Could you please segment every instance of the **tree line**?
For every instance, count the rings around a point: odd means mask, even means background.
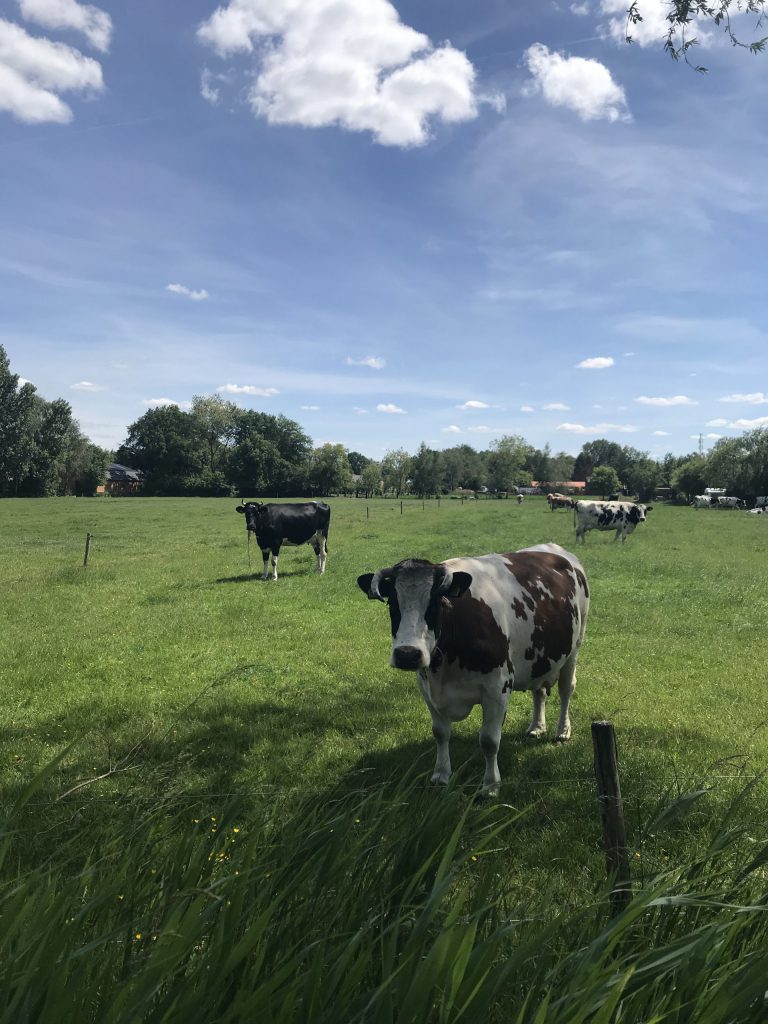
[[[108,452],[89,441],[82,433],[66,400],[45,401],[32,385],[11,372],[6,352],[0,345],[0,496],[42,496],[62,494],[94,494],[112,460],[142,472],[142,494],[162,496],[284,496],[346,494],[429,497],[461,489],[504,494],[536,482],[545,489],[563,488],[571,480],[587,481],[590,494],[628,493],[647,501],[663,486],[674,496],[686,500],[713,485],[745,498],[768,494],[768,429],[760,428],[717,442],[709,452],[653,458],[646,452],[602,438],[585,443],[577,456],[533,446],[520,435],[505,435],[480,452],[466,443],[438,451],[422,443],[413,455],[402,448],[389,450],[379,462],[337,443],[315,447],[299,423],[285,416],[245,410],[218,395],[193,397],[189,412],[172,405],[149,410],[129,426],[126,439],[116,452]]]

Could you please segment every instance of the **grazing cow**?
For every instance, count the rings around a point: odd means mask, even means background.
[[[755,508],[763,508],[768,507],[768,497],[764,496],[760,496],[755,498]]]
[[[331,507],[321,502],[312,501],[304,503],[275,503],[247,502],[236,507],[236,511],[245,515],[247,530],[255,534],[264,560],[263,580],[268,579],[268,560],[271,551],[272,557],[272,579],[277,579],[277,562],[281,546],[285,544],[293,546],[311,544],[317,556],[317,569],[320,574],[324,573],[327,555],[327,542]]]
[[[759,506],[761,507],[756,507],[751,510],[748,510],[748,514],[757,515],[768,515],[768,506]]]
[[[519,494],[516,496],[516,500],[518,505],[522,505],[523,501],[523,494]]]
[[[732,496],[719,496],[717,499],[717,507],[727,509],[737,509],[743,507],[743,503],[740,498]]]
[[[693,506],[695,510],[702,508],[708,508],[717,507],[718,500],[716,496],[704,495],[695,495],[694,497]]]
[[[614,543],[620,536],[623,545],[627,536],[633,532],[638,524],[644,522],[647,514],[654,507],[627,501],[617,502],[589,501],[580,500],[574,503],[574,524],[576,528],[576,540],[585,543],[585,533],[593,529],[604,531],[615,531]]]
[[[546,732],[545,699],[557,679],[560,698],[560,713],[555,740],[570,739],[569,701],[575,686],[575,667],[587,620],[590,593],[580,560],[556,544],[543,544],[511,553],[455,558],[436,564],[420,559],[406,559],[395,566],[359,576],[358,585],[368,597],[388,603],[393,641],[390,659],[391,667],[416,672],[419,687],[430,712],[438,750],[432,783],[447,784],[451,771],[449,744],[452,722],[465,719],[477,703],[483,708],[479,740],[486,762],[482,791],[489,796],[497,795],[500,782],[497,755],[510,691],[532,691],[533,713],[526,735],[538,738]]]

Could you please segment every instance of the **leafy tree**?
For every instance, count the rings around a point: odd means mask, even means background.
[[[352,476],[346,450],[343,445],[328,443],[314,450],[310,460],[308,475],[308,481],[313,492],[322,495],[342,492],[350,488],[352,481]]]
[[[398,498],[405,492],[406,486],[411,470],[412,459],[403,448],[387,451],[381,464],[382,476],[386,490],[393,490]]]
[[[206,468],[210,477],[223,472],[234,435],[239,409],[234,403],[225,401],[220,395],[215,394],[210,396],[193,396],[190,414],[193,420],[205,454]]]
[[[758,37],[746,42],[734,33],[730,15],[749,13],[756,16],[754,24],[755,31],[761,30],[768,10],[764,0],[669,0],[666,15],[668,26],[664,48],[675,61],[683,60],[689,64],[688,51],[699,42],[696,37],[689,37],[690,26],[695,20],[716,28],[722,28],[734,46],[746,49],[752,53],[762,52],[768,42],[768,37]],[[632,0],[627,11],[627,41],[632,42],[632,28],[642,22],[643,0]],[[701,72],[707,71],[705,67],[698,65],[694,68]]]
[[[492,445],[487,458],[488,480],[490,487],[495,490],[507,491],[516,485],[529,485],[531,480],[530,473],[526,473],[523,468],[530,451],[530,447],[520,435],[505,435]]]
[[[37,497],[57,494],[60,468],[66,448],[68,435],[73,423],[70,406],[65,400],[59,399],[49,402],[35,395],[24,429],[30,442],[29,455],[25,471],[18,483],[17,493],[22,496]]]
[[[59,463],[57,493],[90,496],[95,494],[98,486],[105,482],[108,465],[111,460],[109,452],[92,443],[81,431],[77,422],[73,420],[67,433],[64,451]]]
[[[589,453],[582,450],[576,458],[574,466],[572,479],[585,481],[590,479],[594,468],[594,463],[592,458]]]
[[[637,494],[640,501],[647,501],[652,498],[661,475],[659,464],[654,460],[647,457],[636,461],[628,468],[625,478],[625,483],[632,493]]]
[[[561,451],[552,456],[550,462],[551,479],[562,482],[577,479],[574,475],[575,460],[573,456]]]
[[[291,467],[281,456],[275,444],[254,431],[243,435],[231,451],[229,461],[229,478],[237,494],[243,497],[285,493],[285,483],[291,473]]]
[[[708,473],[707,460],[702,456],[696,454],[690,456],[673,471],[671,479],[671,485],[676,492],[681,492],[690,500],[697,494],[702,494],[707,484],[707,477]]]
[[[366,497],[372,496],[380,491],[381,487],[381,477],[382,473],[380,464],[374,461],[368,461],[364,467],[361,474],[361,485]]]
[[[356,475],[361,475],[366,465],[372,461],[360,452],[352,451],[347,453],[348,460],[352,473]]]
[[[19,385],[19,376],[11,373],[9,360],[4,347],[0,344],[0,496],[17,494],[21,479],[26,475],[31,464],[33,443],[27,425],[35,402],[36,388],[29,382]]]
[[[589,490],[593,493],[598,493],[604,497],[611,494],[620,492],[622,486],[615,469],[612,466],[605,465],[596,467],[591,478]]]
[[[228,463],[230,480],[240,495],[281,495],[298,494],[303,491],[311,450],[311,441],[297,422],[283,416],[275,416],[251,410],[238,410],[234,426]]]
[[[128,427],[128,438],[117,452],[116,460],[144,472],[144,493],[159,495],[182,495],[189,492],[188,479],[202,473],[208,468],[208,447],[195,419],[174,405],[151,409]]]
[[[477,490],[485,484],[487,474],[484,456],[469,445],[465,444],[446,449],[442,453],[443,475],[443,487],[445,491],[451,491],[459,487]]]
[[[441,453],[428,447],[422,443],[412,461],[412,488],[415,493],[422,497],[439,494],[442,488],[443,470],[442,457]]]

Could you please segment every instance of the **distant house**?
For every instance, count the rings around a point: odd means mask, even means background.
[[[581,493],[586,491],[586,481],[543,481],[545,482],[532,481],[532,488],[545,488],[558,491],[562,493]]]
[[[107,469],[106,483],[97,487],[97,494],[107,494],[116,496],[137,494],[142,488],[142,476],[141,472],[117,463],[110,463]]]

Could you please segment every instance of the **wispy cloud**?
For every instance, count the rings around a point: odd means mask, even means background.
[[[406,414],[406,410],[405,410],[393,403],[381,403],[376,406],[378,412],[390,414]]]
[[[271,387],[266,388],[250,385],[238,385],[229,383],[216,388],[217,393],[232,394],[242,394],[263,397],[272,397],[281,393],[278,389]]]
[[[583,120],[605,119],[612,122],[631,120],[623,88],[615,82],[608,68],[597,60],[566,56],[549,50],[544,44],[536,43],[526,50],[525,59],[532,78],[525,90],[526,95],[541,94],[545,101],[551,105],[572,110]]]
[[[711,427],[723,427],[728,425],[727,419],[723,418],[717,418],[707,421],[705,425]]]
[[[364,408],[360,407],[353,407],[353,411],[358,415],[366,415],[368,414],[368,410]]]
[[[570,411],[570,407],[564,403],[556,402],[551,403],[543,404],[542,409],[548,411]]]
[[[86,392],[99,392],[105,390],[105,387],[89,381],[83,381],[70,385],[71,390],[74,390]]]
[[[662,437],[669,436],[669,432],[662,430],[655,430],[657,431],[653,431],[653,436]]]
[[[720,398],[720,402],[751,404],[764,404],[768,403],[768,396],[762,392],[757,392],[753,393],[744,394],[736,393]]]
[[[604,357],[593,357],[587,358],[576,364],[576,368],[589,369],[604,369],[613,366],[615,362],[614,357]]]
[[[201,301],[209,298],[209,293],[204,289],[195,290],[191,289],[186,286],[179,283],[171,283],[166,286],[167,291],[186,297],[193,301]]]
[[[573,423],[561,423],[556,429],[564,432],[580,434],[593,434],[609,432],[628,433],[636,431],[637,427],[627,424],[599,423],[592,425],[585,425]]]
[[[697,405],[698,402],[684,395],[677,395],[669,397],[658,397],[640,396],[635,398],[634,401],[639,404],[658,407],[689,406]]]
[[[300,408],[305,411],[319,411],[321,407],[317,405],[301,405]]]
[[[456,425],[450,425],[441,429],[442,433],[446,433],[459,434],[463,432],[460,427]]]
[[[361,358],[346,357],[346,365],[353,366],[363,366],[378,370],[383,369],[387,363],[383,358],[374,356],[369,356]]]
[[[528,405],[524,405],[520,407],[520,411],[526,413],[533,413],[535,410],[533,406]]]

